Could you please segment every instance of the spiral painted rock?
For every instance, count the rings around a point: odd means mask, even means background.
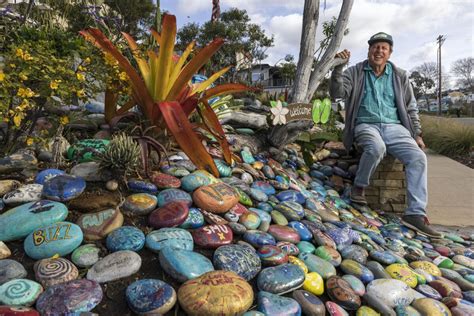
[[[79,274],[78,270],[74,264],[68,260],[63,258],[54,258],[52,259],[44,259],[37,262],[34,267],[36,280],[38,281],[46,288],[50,286],[66,282],[77,278]]]
[[[39,295],[43,292],[43,288],[39,283],[26,279],[14,279],[0,286],[0,301],[7,305],[16,305],[31,306],[35,302]]]

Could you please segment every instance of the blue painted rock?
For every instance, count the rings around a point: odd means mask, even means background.
[[[297,245],[294,244],[289,242],[283,241],[281,241],[277,243],[276,246],[280,248],[289,255],[293,256],[297,256],[300,252],[300,250]]]
[[[168,174],[162,173],[153,173],[150,178],[150,179],[156,186],[159,189],[180,188],[181,184],[181,181],[176,177]]]
[[[203,226],[205,221],[204,220],[203,214],[201,213],[199,209],[191,207],[190,209],[189,207],[189,211],[188,215],[183,223],[178,226],[181,228],[187,229],[190,228],[197,228]]]
[[[84,106],[85,110],[92,113],[104,113],[105,111],[105,104],[102,102],[101,102],[94,100],[89,100]]]
[[[213,263],[217,270],[233,271],[234,272],[248,281],[255,277],[261,269],[261,262],[259,257],[253,250],[248,247],[240,245],[227,245],[219,247],[214,253],[213,258]]]
[[[36,300],[43,291],[42,287],[39,283],[26,279],[15,279],[7,282],[0,286],[0,302],[7,305],[16,305],[31,306]]]
[[[271,235],[278,241],[286,241],[294,243],[296,243],[300,242],[300,237],[298,233],[292,228],[288,226],[276,225],[270,225],[270,226],[267,232]]]
[[[300,241],[297,245],[297,247],[299,251],[299,253],[314,253],[315,249],[316,249],[314,245],[311,243],[307,241]]]
[[[440,293],[430,286],[426,284],[419,284],[415,289],[415,290],[429,298],[435,299],[440,301],[443,297],[439,294]]]
[[[256,230],[250,230],[244,233],[243,239],[250,244],[256,248],[259,248],[265,245],[276,245],[276,241],[274,237],[268,233]]]
[[[58,175],[61,175],[66,173],[62,170],[56,169],[46,169],[41,171],[36,175],[35,179],[35,183],[37,183],[43,185],[45,181],[46,181]]]
[[[209,185],[212,181],[207,177],[200,173],[192,173],[181,178],[181,188],[187,192],[191,192],[200,187],[203,186]]]
[[[305,203],[306,198],[299,192],[295,190],[287,190],[279,193],[275,196],[277,197],[279,201],[283,202],[284,201],[292,201],[298,203],[302,205]]]
[[[275,211],[276,210],[283,214],[287,220],[292,221],[297,221],[301,220],[304,216],[304,211],[303,207],[299,204],[293,201],[286,201],[281,203],[280,203],[275,207]]]
[[[350,233],[350,229],[346,228],[342,229],[337,228],[335,229],[329,229],[325,232],[336,244],[339,250],[346,246],[350,245],[353,241],[352,237]]]
[[[264,245],[257,250],[257,253],[263,265],[272,266],[280,265],[281,264],[288,262],[288,255],[282,250],[279,247],[270,245]]]
[[[96,281],[100,283],[103,283],[127,277],[139,271],[142,261],[140,256],[135,252],[128,250],[113,252],[100,260],[89,269],[87,273],[87,279]]]
[[[71,256],[71,261],[77,266],[83,268],[89,267],[96,263],[99,259],[99,255],[100,249],[96,245],[92,244],[86,244],[79,247],[74,250]]]
[[[249,309],[253,302],[254,297],[252,288],[248,282],[233,272],[229,271],[211,271],[195,279],[187,281],[178,289],[178,299],[181,306],[187,314],[191,316],[204,315],[240,315]]]
[[[297,301],[291,298],[281,296],[264,291],[260,291],[257,298],[258,310],[262,312],[266,315],[283,316],[301,316],[301,308]]]
[[[233,237],[233,233],[229,226],[225,225],[208,225],[197,229],[192,232],[192,234],[195,244],[201,247],[206,248],[217,248],[222,245],[231,244]]]
[[[315,243],[320,246],[326,246],[334,248],[336,248],[336,245],[334,241],[328,235],[321,231],[313,231],[313,238]]]
[[[6,205],[13,205],[17,204],[24,203],[39,201],[42,195],[43,185],[35,183],[33,184],[27,184],[5,194],[2,199]]]
[[[374,250],[370,252],[370,257],[379,262],[386,265],[389,265],[396,262],[396,257],[392,255],[389,251],[378,251]]]
[[[262,231],[267,231],[269,227],[272,220],[271,216],[269,213],[257,208],[250,208],[250,211],[256,213],[260,219],[261,221],[260,225],[259,225],[258,229]]]
[[[79,274],[78,270],[74,264],[68,260],[64,258],[50,258],[48,259],[43,259],[36,262],[34,266],[35,274],[35,279],[42,284],[44,288],[69,281],[77,278]]]
[[[274,179],[275,178],[275,174],[273,170],[270,166],[266,165],[262,168],[262,171],[266,177],[270,179]]]
[[[164,271],[180,282],[184,282],[188,280],[196,278],[207,272],[215,270],[212,263],[208,258],[196,252],[165,247],[159,252],[159,262]]]
[[[193,202],[190,194],[182,190],[178,189],[165,189],[159,193],[157,197],[158,199],[158,206],[161,207],[171,202],[175,202],[180,201],[185,203],[189,206],[191,206],[192,202]]]
[[[39,298],[35,306],[42,315],[69,315],[77,313],[90,311],[102,301],[103,293],[101,287],[97,282],[84,279],[79,280],[74,280],[58,285],[53,286],[47,289]]]
[[[133,226],[122,226],[113,231],[107,236],[106,243],[106,247],[110,252],[114,252],[124,250],[129,250],[137,252],[142,249],[145,243],[145,236],[143,232],[139,229]]]
[[[156,208],[157,204],[157,197],[153,195],[146,193],[137,193],[128,196],[125,200],[122,205],[122,210],[125,212],[129,212],[135,215],[147,215]]]
[[[187,202],[183,201],[172,201],[157,209],[153,211],[150,215],[148,219],[149,224],[154,228],[171,227],[175,227],[183,223],[186,219],[189,213],[189,207]]]
[[[143,279],[134,282],[127,287],[125,295],[128,305],[133,312],[137,314],[165,314],[176,304],[176,291],[168,284],[160,280],[154,279]]]
[[[258,201],[259,202],[265,202],[268,200],[268,196],[262,191],[257,189],[251,188],[250,187],[249,193],[250,197],[254,200]]]
[[[28,256],[34,259],[41,259],[51,257],[57,254],[60,256],[64,256],[70,253],[82,243],[83,235],[81,228],[75,224],[67,222],[57,222],[57,223],[42,227],[35,230],[26,237],[24,241],[24,250]]]
[[[340,253],[335,249],[327,246],[319,246],[314,252],[315,254],[325,260],[326,260],[334,266],[336,267],[339,266],[342,260]]]
[[[256,213],[249,211],[240,216],[239,219],[239,223],[240,223],[250,230],[254,230],[258,228],[261,223],[261,219]]]
[[[252,188],[257,189],[261,191],[267,195],[273,195],[276,193],[275,189],[270,183],[263,181],[256,181],[252,183]]]
[[[146,237],[146,247],[152,251],[157,253],[166,247],[169,247],[173,249],[187,250],[192,251],[194,246],[193,239],[191,235],[187,230],[179,228],[163,228],[150,232]]]
[[[361,280],[356,277],[352,275],[346,274],[348,275],[343,275],[342,278],[347,282],[348,282],[354,292],[359,296],[363,296],[365,293],[365,287]]]
[[[297,290],[293,292],[292,297],[298,302],[301,307],[302,311],[305,315],[321,316],[325,316],[326,310],[323,302],[315,295],[307,291],[303,290]]]
[[[356,276],[358,278],[363,282],[366,283],[371,282],[374,278],[374,276],[372,272],[367,268],[358,262],[350,259],[344,259],[341,263],[340,267],[344,273]]]
[[[235,190],[227,184],[223,183],[216,183],[198,188],[193,194],[193,200],[196,205],[201,208],[209,211],[215,213],[223,213],[229,210],[239,202],[239,196]]]
[[[282,294],[290,292],[302,286],[305,279],[305,274],[303,270],[299,267],[295,265],[291,264],[285,264],[274,267],[269,267],[264,269],[259,273],[257,281],[257,285],[259,290],[269,292],[275,294]]]
[[[266,212],[270,213],[273,209],[273,208],[269,203],[265,202],[260,202],[259,204],[258,202],[257,208],[258,208]]]
[[[358,245],[348,245],[350,246],[343,247],[340,251],[342,258],[346,259],[350,259],[355,261],[361,264],[365,264],[367,261],[368,253],[365,249]]]
[[[136,179],[132,179],[128,181],[127,180],[127,185],[128,189],[132,192],[143,193],[148,193],[152,194],[157,192],[158,188],[152,183],[145,181]]]
[[[302,253],[297,257],[302,260],[303,260],[307,267],[310,272],[317,272],[322,278],[326,280],[327,279],[331,276],[336,275],[336,270],[333,265],[332,265],[327,261],[315,255],[307,253]]]
[[[338,276],[332,276],[326,280],[326,290],[330,298],[345,309],[348,310],[356,310],[360,307],[361,303],[360,297],[353,291],[349,283],[342,278]]]
[[[108,209],[95,213],[84,214],[78,218],[76,222],[78,226],[80,226],[82,230],[84,235],[84,239],[92,241],[99,240],[104,238],[111,232],[119,227],[121,227],[124,219],[122,214],[118,208],[116,209]]]
[[[10,259],[2,259],[4,260],[0,260],[0,285],[14,279],[19,279],[23,278],[27,276],[27,272],[23,265],[17,261]]]
[[[57,201],[68,201],[77,197],[85,190],[86,186],[85,180],[79,177],[63,174],[65,175],[59,175],[48,180],[44,182],[42,195],[46,197],[46,198]]]
[[[36,229],[63,220],[67,217],[68,212],[67,208],[64,204],[47,200],[39,200],[41,201],[27,203],[14,208],[0,215],[0,227],[3,227],[0,231],[0,240],[7,241],[19,239],[26,236]]]
[[[304,225],[300,222],[296,221],[292,221],[290,222],[289,222],[288,226],[296,230],[301,240],[306,241],[310,241],[312,238],[312,234],[305,225]]]

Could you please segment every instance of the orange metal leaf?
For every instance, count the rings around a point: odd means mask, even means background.
[[[178,77],[181,71],[183,66],[192,50],[194,48],[195,42],[196,41],[192,41],[187,47],[180,57],[176,64],[172,67],[174,67],[170,76],[166,93],[166,95],[168,95],[171,88]]]
[[[122,34],[128,43],[128,44],[135,59],[139,67],[142,77],[145,82],[147,86],[148,90],[150,90],[149,83],[150,85],[150,69],[148,64],[146,60],[141,56],[141,52],[137,44],[133,38],[133,37],[128,34],[124,32],[122,32]]]
[[[194,88],[191,94],[203,92],[204,91],[213,83],[220,77],[228,71],[231,67],[232,66],[227,66],[229,67],[226,67],[213,74],[213,75],[203,82],[197,85],[196,84],[196,88]]]
[[[151,28],[150,31],[153,37],[156,41],[158,44],[159,45],[161,46],[162,41],[161,36],[155,29]]]
[[[254,88],[246,86],[247,85],[240,84],[230,83],[232,84],[227,84],[219,85],[217,86],[204,91],[202,96],[201,99],[204,100],[208,100],[213,97],[223,94],[232,93],[250,90],[254,90]]]

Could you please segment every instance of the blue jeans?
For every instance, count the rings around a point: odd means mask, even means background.
[[[404,215],[425,215],[425,210],[427,203],[427,161],[425,153],[418,146],[408,130],[402,124],[388,124],[380,123],[370,124],[362,123],[355,126],[354,138],[357,145],[363,152],[360,160],[358,170],[354,182],[355,186],[366,187],[369,185],[369,180],[376,168],[386,153],[387,153],[401,161],[405,165],[405,170],[407,190],[407,208]]]

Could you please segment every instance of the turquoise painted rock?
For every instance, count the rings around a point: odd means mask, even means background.
[[[360,307],[361,303],[360,297],[354,292],[349,283],[342,278],[338,276],[330,276],[326,281],[326,291],[331,299],[341,306],[347,310],[356,310]]]
[[[291,264],[285,264],[274,267],[269,267],[264,269],[259,273],[257,281],[257,285],[259,290],[269,292],[275,294],[282,294],[290,292],[302,286],[305,279],[305,274],[303,270],[299,267],[295,265]]]
[[[85,244],[75,249],[71,255],[71,261],[77,266],[83,268],[89,267],[95,264],[99,260],[99,256],[100,250],[96,245],[92,244]]]
[[[256,252],[248,247],[240,245],[225,245],[216,249],[213,256],[213,264],[217,270],[221,270],[232,271],[248,281],[254,278],[261,270],[261,262],[259,257]]]
[[[353,260],[349,259],[344,259],[341,263],[340,267],[344,273],[353,275],[360,279],[363,283],[367,283],[373,281],[374,277],[373,273],[367,268],[361,264]]]
[[[137,314],[165,314],[174,307],[177,299],[176,293],[172,286],[158,279],[143,279],[134,282],[128,286],[125,292],[125,297],[128,305],[133,312]]]
[[[178,226],[181,228],[186,229],[193,228],[197,228],[203,226],[205,222],[204,219],[203,214],[197,208],[191,207],[189,210],[188,215],[183,223]]]
[[[0,215],[0,227],[3,227],[0,231],[0,240],[7,241],[19,239],[26,236],[36,229],[57,222],[65,220],[67,216],[68,212],[67,208],[64,204],[47,200],[39,200],[41,201],[27,203],[16,207]]]
[[[43,291],[42,287],[39,283],[26,279],[15,279],[7,282],[0,286],[0,302],[7,305],[18,305],[29,306],[33,305],[36,300]]]
[[[159,252],[159,262],[164,271],[180,282],[184,282],[191,279],[197,278],[207,272],[215,270],[212,263],[208,258],[198,253],[192,251],[176,249],[165,247]]]
[[[46,181],[58,175],[64,174],[66,173],[62,170],[56,169],[46,169],[39,172],[38,173],[35,178],[35,183],[37,183],[43,185],[45,181]]]
[[[260,190],[252,188],[250,188],[249,192],[249,196],[254,200],[260,202],[264,202],[268,201],[268,197],[265,193]]]
[[[191,206],[191,205],[193,201],[190,194],[182,190],[178,189],[166,189],[162,191],[157,195],[158,201],[158,206],[161,207],[171,202],[174,202],[181,201],[186,203],[188,207]]]
[[[14,279],[19,279],[23,278],[27,276],[27,272],[26,270],[21,263],[15,260],[11,259],[2,259],[4,260],[0,260],[0,285]]]
[[[79,196],[85,190],[86,186],[86,182],[84,179],[70,175],[63,174],[52,178],[44,182],[42,195],[49,199],[62,202],[71,200]]]
[[[4,204],[9,205],[15,205],[19,204],[24,203],[39,201],[42,195],[43,185],[34,183],[35,184],[30,184],[24,185],[16,189],[5,194],[2,199]]]
[[[64,258],[58,257],[60,258],[53,258],[43,259],[35,263],[34,267],[35,275],[35,279],[45,288],[58,284],[73,280],[78,278],[79,273],[77,267],[73,263],[68,260]]]
[[[28,256],[34,259],[41,259],[51,257],[57,254],[60,256],[64,256],[72,252],[82,243],[83,235],[81,228],[75,224],[67,222],[59,222],[36,229],[25,238],[24,243],[24,250]]]
[[[352,289],[357,295],[362,296],[365,294],[365,287],[361,280],[356,277],[352,275],[347,274],[342,276],[343,279],[348,282]]]
[[[157,197],[153,195],[146,193],[137,193],[128,196],[123,203],[121,208],[124,212],[128,212],[134,215],[147,215],[156,208],[157,204]]]
[[[286,297],[277,295],[263,291],[259,291],[257,298],[258,310],[266,315],[285,316],[301,316],[301,308],[297,301],[291,298]]]
[[[122,226],[113,231],[107,236],[106,241],[106,247],[110,252],[114,252],[124,250],[129,250],[137,252],[143,248],[145,243],[145,236],[143,232],[139,229],[133,226]]]
[[[399,280],[391,279],[380,279],[370,282],[367,286],[367,292],[377,297],[381,300],[388,306],[393,308],[399,305],[404,305],[402,306],[410,305],[413,301],[415,297],[414,292],[408,285],[403,282]]]
[[[232,173],[232,168],[225,162],[219,159],[214,159],[215,164],[219,173],[220,177],[229,177]]]
[[[307,241],[300,241],[297,245],[298,251],[299,249],[298,253],[314,253],[315,249],[316,249],[314,245],[311,243]],[[296,255],[298,254],[293,254]]]
[[[205,186],[210,184],[211,182],[209,178],[200,173],[192,173],[181,178],[181,188],[187,192],[191,192],[202,186]]]
[[[166,247],[169,247],[173,249],[178,249],[192,251],[194,247],[194,244],[192,236],[187,230],[179,228],[163,228],[150,232],[146,237],[146,247],[152,251],[157,253]]]
[[[272,266],[274,266],[282,264],[288,262],[288,254],[285,252],[280,248],[276,246],[268,245],[264,245],[257,250],[257,253],[263,265]]]
[[[80,162],[87,162],[92,161],[97,158],[99,154],[105,152],[105,150],[110,141],[103,139],[85,139],[75,143],[75,144],[67,149],[67,159],[74,160]]]
[[[268,233],[256,230],[250,230],[244,233],[243,240],[247,242],[256,248],[260,248],[261,246],[268,245],[276,245],[276,241],[274,237]]]
[[[128,250],[122,250],[110,254],[100,260],[89,269],[87,273],[87,279],[97,281],[95,282],[103,283],[127,277],[139,271],[142,263],[141,257],[135,252]]]
[[[297,290],[293,292],[292,297],[299,303],[301,308],[304,315],[323,316],[327,315],[324,303],[315,295],[307,291],[303,290]]]
[[[317,272],[322,278],[326,280],[327,279],[331,276],[336,275],[336,270],[334,266],[332,265],[327,261],[315,255],[307,253],[302,253],[297,257],[300,259],[304,261],[310,272]]]

